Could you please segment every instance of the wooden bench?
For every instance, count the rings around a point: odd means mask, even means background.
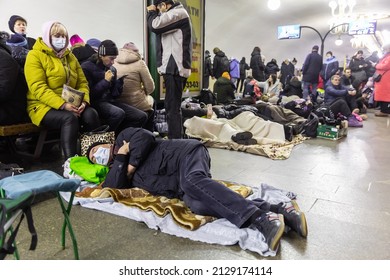
[[[4,125],[0,125],[0,137],[5,137],[7,143],[11,149],[12,152],[25,156],[31,157],[37,160],[41,155],[44,144],[59,142],[59,139],[54,139],[48,140],[47,137],[48,133],[48,129],[43,128],[35,125],[31,123],[22,123],[24,124]],[[16,138],[23,136],[29,135],[30,134],[39,134],[37,144],[33,153],[18,150],[15,142]]]

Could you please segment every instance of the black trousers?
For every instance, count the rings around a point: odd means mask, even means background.
[[[93,107],[87,106],[79,118],[73,113],[69,111],[52,109],[48,111],[42,120],[41,124],[45,127],[49,129],[60,129],[61,146],[66,160],[67,159],[76,155],[78,150],[77,141],[79,136],[79,132],[83,132],[90,131],[100,126],[100,122],[99,117],[97,112]]]
[[[168,131],[168,139],[181,139],[183,135],[182,122],[181,106],[183,90],[187,80],[188,79],[177,75],[165,74],[163,76],[164,79],[166,92],[164,104],[166,112],[167,117]]]
[[[344,116],[348,118],[351,114],[352,113],[348,105],[348,104],[344,98],[338,98],[332,102],[329,107],[332,112],[334,113],[335,117],[337,117],[337,114],[340,113]]]
[[[201,215],[208,215],[220,218],[225,218],[238,227],[247,226],[252,216],[258,216],[269,211],[271,206],[269,203],[263,200],[258,200],[255,202],[248,200],[211,178],[210,173],[210,158],[206,147],[200,146],[190,153],[184,158],[180,167],[180,187],[184,201],[189,208],[195,213]]]

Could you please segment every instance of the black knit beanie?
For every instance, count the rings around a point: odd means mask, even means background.
[[[8,25],[9,25],[9,29],[14,33],[16,32],[14,30],[15,22],[18,20],[24,21],[26,24],[27,26],[27,21],[22,17],[18,15],[12,15],[9,20]]]
[[[116,45],[113,41],[109,40],[103,40],[99,46],[98,51],[99,56],[117,56],[118,54],[118,49]]]

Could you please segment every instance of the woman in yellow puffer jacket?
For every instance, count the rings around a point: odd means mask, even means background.
[[[32,49],[27,55],[25,67],[25,75],[29,90],[27,94],[27,111],[33,123],[38,126],[42,126],[52,129],[59,129],[61,134],[61,144],[65,159],[74,156],[77,152],[77,142],[80,126],[83,131],[90,131],[98,127],[100,124],[99,116],[95,109],[89,106],[89,90],[88,83],[77,59],[68,49],[69,41],[69,35],[64,25],[58,22],[51,21],[43,24],[43,36],[38,38]],[[62,92],[64,83],[75,89],[84,92],[84,98],[82,104],[77,107],[71,103],[65,101],[62,97]]]

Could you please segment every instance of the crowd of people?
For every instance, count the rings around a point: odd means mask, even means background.
[[[204,73],[205,85],[209,85],[210,78],[215,80],[212,90],[216,96],[218,103],[224,105],[233,104],[253,104],[261,102],[265,102],[282,106],[293,100],[300,104],[310,104],[310,111],[322,107],[330,108],[334,116],[342,116],[349,121],[350,126],[362,127],[362,120],[367,119],[367,108],[374,108],[379,109],[374,116],[385,117],[389,115],[388,103],[390,96],[386,91],[384,85],[388,79],[387,75],[383,81],[374,81],[374,75],[381,74],[383,77],[387,70],[388,43],[382,46],[384,55],[380,60],[377,50],[365,59],[362,50],[358,50],[347,64],[340,68],[339,60],[333,55],[332,51],[327,51],[324,59],[319,53],[319,48],[316,44],[306,57],[301,69],[296,68],[297,62],[296,58],[284,60],[279,68],[275,58],[266,63],[264,55],[262,55],[260,47],[254,47],[249,64],[243,56],[238,66],[239,72],[238,78],[233,78],[236,60],[233,56],[230,60],[230,68],[223,68],[221,61],[228,59],[226,54],[219,48],[214,48],[215,57],[211,59],[210,52],[206,50],[207,68]],[[304,111],[304,117],[309,112]]]

